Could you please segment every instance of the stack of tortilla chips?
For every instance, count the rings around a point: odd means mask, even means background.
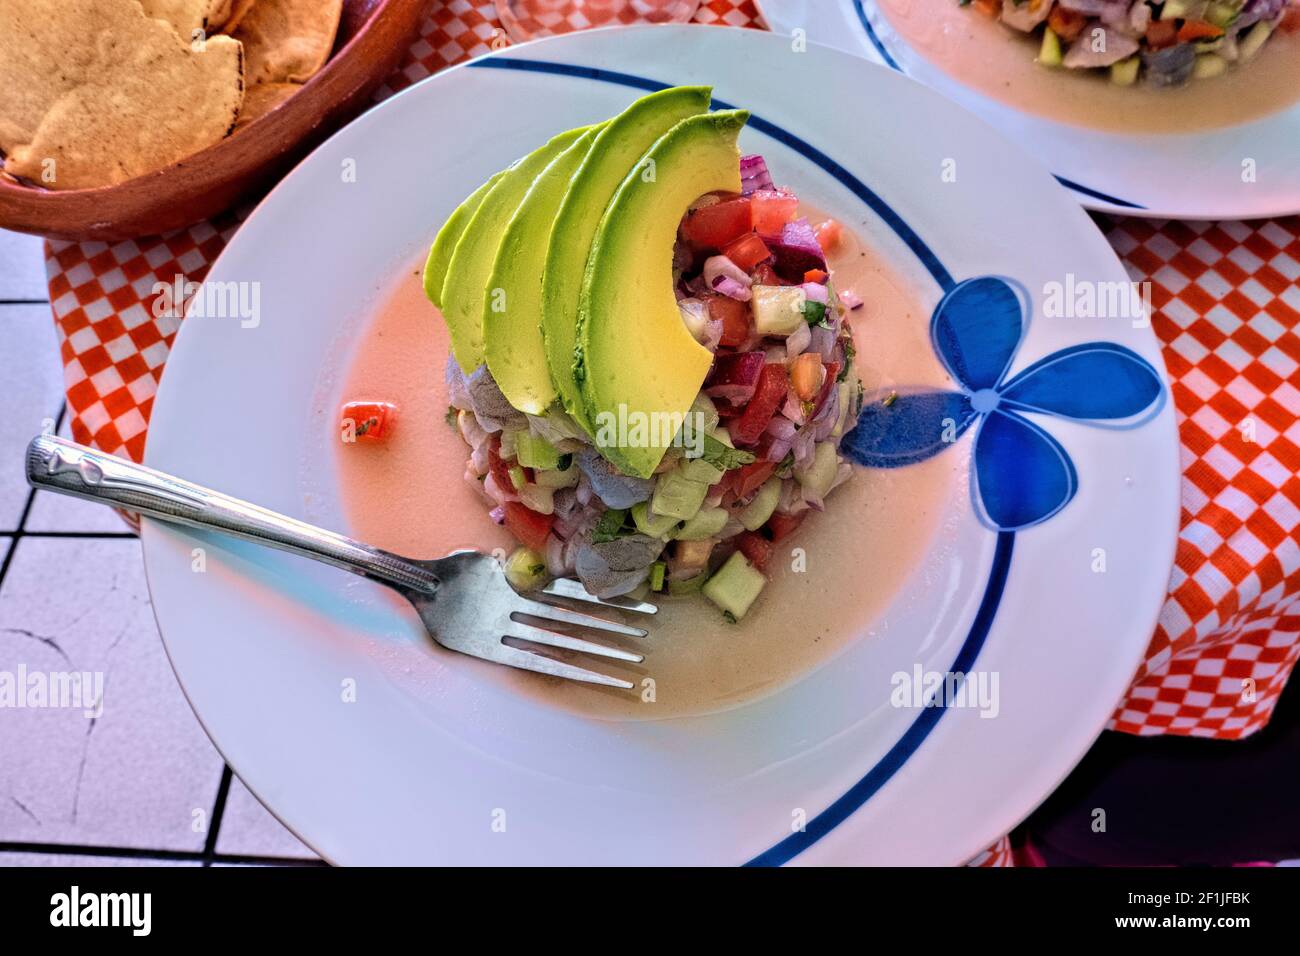
[[[326,63],[332,50],[342,10],[342,0],[0,0],[0,151],[6,176],[48,189],[75,189],[111,185],[168,166],[217,142],[283,103]]]

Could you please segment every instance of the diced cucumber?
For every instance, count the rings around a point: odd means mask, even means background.
[[[504,429],[500,435],[500,445],[498,451],[499,456],[503,459],[507,459],[514,458],[516,453],[516,440],[521,431],[517,429]]]
[[[709,396],[701,393],[696,396],[688,413],[692,416],[692,423],[696,414],[702,416],[701,422],[702,426],[701,430],[705,435],[718,426],[720,418],[715,404]]]
[[[1272,33],[1272,25],[1266,21],[1258,21],[1239,42],[1239,49],[1238,62],[1243,63],[1249,61],[1257,54]]]
[[[852,387],[848,381],[842,381],[837,385],[838,395],[838,410],[837,423],[831,434],[835,439],[843,436],[852,398]]]
[[[521,466],[537,469],[555,469],[558,464],[559,454],[555,447],[546,440],[527,431],[520,431],[515,438],[515,447],[517,460]]]
[[[679,469],[684,476],[693,481],[697,481],[706,485],[712,485],[721,480],[724,472],[703,458],[687,458],[679,465]]]
[[[726,523],[729,516],[727,511],[720,507],[702,507],[693,517],[686,521],[674,535],[677,540],[691,541],[708,539],[718,534]]]
[[[519,547],[511,554],[505,563],[504,572],[510,584],[519,590],[526,591],[538,588],[548,578],[545,558],[535,550],[525,547]]]
[[[527,482],[527,478],[523,468],[518,465],[513,465],[508,468],[508,474],[514,489],[517,491],[523,488]]]
[[[751,502],[739,513],[738,518],[742,525],[749,531],[755,531],[767,521],[775,510],[780,498],[782,481],[778,478],[773,477],[763,484]]]
[[[669,516],[682,520],[688,520],[698,512],[708,492],[708,485],[687,478],[679,469],[661,474],[656,484],[651,501],[651,508],[658,515]]]
[[[652,513],[649,505],[646,501],[632,505],[631,511],[635,525],[641,533],[653,538],[667,538],[678,523],[680,519],[669,516],[660,516]]]
[[[1110,65],[1110,80],[1113,84],[1121,86],[1131,86],[1136,82],[1141,64],[1140,57],[1135,55]]]
[[[1206,53],[1197,56],[1193,69],[1193,77],[1197,79],[1206,79],[1216,77],[1222,74],[1227,70],[1228,64],[1226,60],[1214,53]]]
[[[1058,67],[1062,64],[1063,56],[1060,38],[1050,27],[1046,27],[1044,33],[1038,58],[1039,64],[1048,67]]]
[[[703,595],[738,621],[743,617],[766,584],[766,578],[739,552],[735,552],[703,586]]]
[[[699,593],[708,578],[707,573],[702,572],[694,576],[686,579],[668,581],[668,591],[670,595],[679,596]]]
[[[829,491],[835,479],[839,462],[833,443],[825,442],[816,445],[813,461],[805,468],[795,467],[794,472],[795,477],[808,492],[818,498],[824,497]]]
[[[727,428],[720,426],[709,431],[708,436],[731,448],[735,447],[734,442]]]
[[[569,468],[563,470],[555,469],[543,470],[535,472],[534,480],[537,485],[555,490],[577,486],[580,479],[580,472],[576,465],[571,463]]]
[[[1161,12],[1159,20],[1170,20],[1188,17],[1191,4],[1185,0],[1165,0]]]
[[[801,286],[775,286],[755,285],[751,288],[755,327],[761,334],[775,336],[787,336],[806,324],[804,313],[806,294]]]
[[[666,570],[666,564],[661,561],[656,561],[651,566],[649,580],[650,590],[657,592],[663,590]]]

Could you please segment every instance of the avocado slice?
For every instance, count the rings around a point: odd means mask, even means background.
[[[468,223],[481,204],[485,195],[505,173],[504,169],[495,174],[471,193],[451,214],[440,229],[430,249],[423,272],[423,284],[426,297],[436,306],[441,308],[441,294],[451,256]]]
[[[486,297],[482,319],[485,357],[491,374],[512,406],[528,414],[542,415],[557,396],[547,363],[540,322],[543,274],[551,228],[572,176],[589,153],[603,123],[588,130],[559,155],[535,178],[506,227],[486,288],[503,290],[498,298]]]
[[[653,162],[654,180],[642,176],[640,165],[627,175],[600,221],[587,264],[580,299],[575,365],[587,418],[594,423],[629,421],[632,413],[648,416],[646,434],[634,445],[621,445],[598,427],[595,436],[600,451],[626,474],[647,478],[653,474],[672,438],[656,423],[656,414],[682,415],[690,409],[713,361],[713,354],[697,342],[682,321],[673,290],[672,259],[678,224],[691,202],[711,191],[740,192],[738,134],[750,115],[746,110],[729,110],[692,116],[679,122],[652,146],[644,158]]]
[[[451,254],[440,296],[441,307],[450,335],[453,352],[462,371],[468,374],[484,362],[482,320],[485,304],[495,292],[488,281],[505,228],[535,178],[556,157],[587,131],[587,126],[558,134],[541,147],[511,165],[489,188],[469,219]]]
[[[574,375],[574,353],[580,296],[588,258],[602,215],[630,171],[636,172],[646,151],[681,119],[707,111],[712,89],[708,87],[673,87],[640,98],[608,123],[595,139],[588,154],[571,179],[551,229],[543,274],[542,327],[550,375],[566,410],[589,434],[593,431],[587,419],[579,387]]]

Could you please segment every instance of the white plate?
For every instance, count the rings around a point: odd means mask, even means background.
[[[1176,536],[1178,476],[1174,416],[1161,390],[1134,431],[1043,418],[1077,469],[1077,495],[1052,519],[1022,532],[990,532],[964,488],[955,492],[936,545],[874,633],[792,687],[747,706],[710,717],[631,723],[588,722],[503,691],[495,667],[433,648],[376,585],[300,559],[146,522],[143,537],[149,581],[166,646],[185,692],[219,750],[273,812],[326,859],[343,863],[961,863],[1013,826],[1063,778],[1097,735],[1139,662],[1165,591]],[[175,344],[152,421],[147,463],[325,526],[345,527],[332,463],[337,367],[381,293],[422,252],[451,208],[486,176],[561,129],[607,117],[658,84],[713,83],[718,100],[753,108],[742,149],[761,152],[800,195],[872,240],[935,304],[952,279],[1001,274],[1034,291],[1069,274],[1122,283],[1127,276],[1094,226],[1045,171],[951,103],[904,77],[838,52],[793,57],[780,36],[724,28],[661,27],[590,32],[541,41],[447,71],[396,96],[334,136],[286,178],[243,225],[212,270],[208,282],[260,282],[262,319],[255,329],[232,319],[187,319]],[[984,720],[975,709],[891,707],[893,673],[962,669],[999,673],[1000,715]],[[1058,349],[1101,338],[1129,346],[1146,369],[1161,368],[1155,337],[1123,320],[1034,320],[1013,359],[1016,370]],[[939,187],[915,174],[951,154],[953,138],[967,145],[960,184]],[[827,89],[869,90],[850,107],[825,95]],[[1012,164],[1025,169],[1013,190],[998,173]],[[1108,573],[1092,572],[1099,547],[1109,555]],[[206,572],[195,574],[193,548],[205,548]],[[970,456],[971,435],[943,454]],[[340,702],[345,682],[355,687],[356,702]],[[800,811],[810,819],[804,832],[791,832]]]
[[[1287,215],[1300,211],[1300,103],[1258,120],[1230,127],[1175,135],[1123,134],[1072,126],[1015,109],[966,87],[922,58],[900,38],[872,0],[763,0],[762,13],[773,30],[785,34],[802,29],[810,40],[863,56],[908,74],[963,105],[1042,160],[1085,207],[1119,214],[1182,219],[1245,219]],[[1243,160],[1254,160],[1254,180],[1243,182]],[[860,91],[840,90],[845,99],[860,97]]]

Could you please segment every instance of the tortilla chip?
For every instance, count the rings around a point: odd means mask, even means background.
[[[238,42],[224,36],[210,37],[199,51],[166,22],[144,16],[139,0],[27,0],[0,3],[0,150],[6,154],[5,171],[51,189],[73,189],[114,184],[172,164],[221,140],[233,127],[243,98],[242,51]]]
[[[302,88],[302,84],[292,83],[265,83],[252,86],[246,90],[244,100],[236,124],[236,130],[243,128],[255,120],[277,108]]]
[[[232,0],[139,0],[146,16],[163,20],[172,24],[183,39],[190,40],[199,32],[206,36],[218,33],[231,14]]]
[[[304,83],[326,63],[332,50],[342,11],[342,0],[258,0],[232,35],[244,43],[248,84],[280,82]]]
[[[253,6],[256,0],[232,0],[232,7],[231,12],[222,27],[222,33],[232,34],[238,27]]]

